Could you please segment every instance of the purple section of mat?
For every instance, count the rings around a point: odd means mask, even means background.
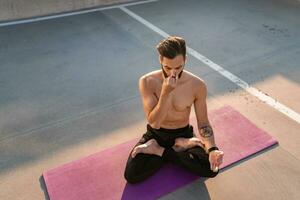
[[[139,138],[137,138],[109,149],[47,171],[43,173],[48,193],[51,200],[96,200],[94,199],[109,200],[119,199],[126,200],[138,199],[149,200],[156,199],[199,178],[196,176],[178,167],[169,164],[164,166],[155,174],[143,182],[135,185],[127,184],[123,176],[125,165],[130,151]],[[223,168],[231,164],[247,157],[272,145],[277,143],[272,137],[262,130],[257,127],[238,112],[229,106],[227,106],[209,113],[209,119],[214,129],[216,142],[220,148],[225,152],[224,163],[220,166]],[[194,127],[194,129],[197,133],[196,119],[191,117],[190,122]]]
[[[124,189],[121,200],[125,200],[140,199],[151,200],[155,199],[180,187],[190,183],[195,180],[199,178],[199,177],[182,169],[169,164],[161,168],[159,172],[155,174],[147,180],[141,183],[134,185],[127,184]]]

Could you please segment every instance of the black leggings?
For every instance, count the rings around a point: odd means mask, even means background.
[[[166,129],[162,128],[158,129],[153,129],[148,123],[147,127],[147,131],[139,141],[134,147],[145,143],[149,140],[154,138],[160,146],[164,147],[165,149],[161,157],[156,155],[140,153],[135,156],[135,158],[131,158],[131,151],[127,162],[126,167],[124,174],[125,179],[130,183],[135,183],[140,182],[144,180],[148,177],[152,175],[161,168],[164,163],[170,162],[179,166],[193,173],[202,177],[215,177],[220,171],[214,172],[210,169],[210,165],[208,155],[203,148],[199,147],[199,146],[191,148],[181,152],[176,152],[172,147],[175,143],[175,139],[181,137],[185,138],[189,138],[194,137],[193,128],[190,124],[185,127],[177,129]]]

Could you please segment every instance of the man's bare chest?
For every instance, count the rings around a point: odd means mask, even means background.
[[[190,109],[194,101],[195,96],[189,85],[186,84],[186,85],[179,86],[174,89],[169,95],[170,95],[170,99],[171,109],[175,111],[182,112]],[[160,96],[161,90],[161,85],[159,88],[158,86],[155,92],[155,96],[157,97],[157,100]]]

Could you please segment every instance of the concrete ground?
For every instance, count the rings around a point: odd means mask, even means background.
[[[40,16],[44,16],[64,12],[72,12],[76,10],[83,10],[103,6],[108,6],[108,5],[124,3],[136,1],[137,0],[0,0],[0,21],[9,21],[27,18],[35,17]]]
[[[163,37],[118,8],[83,14],[9,26],[0,26],[0,199],[10,200],[21,199],[48,199],[41,175],[43,171],[86,156],[140,136],[145,130],[146,123],[137,86],[138,79],[142,74],[159,68],[155,46]],[[132,12],[169,34],[182,36],[186,39],[187,45],[251,85],[297,113],[300,113],[300,2],[295,0],[257,0],[249,1],[245,0],[233,1],[163,0],[125,7]],[[226,105],[232,106],[260,128],[264,130],[278,140],[279,145],[222,171],[217,177],[205,180],[201,179],[163,197],[160,199],[210,199],[214,200],[233,199],[284,199],[295,200],[300,199],[300,133],[300,125],[296,118],[288,117],[247,92],[190,54],[186,69],[201,77],[207,83],[209,95],[207,101],[209,110]]]

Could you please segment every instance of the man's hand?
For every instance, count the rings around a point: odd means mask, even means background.
[[[224,152],[222,151],[216,150],[209,152],[209,157],[210,167],[212,171],[217,172],[219,170],[219,166],[222,164],[223,160]]]
[[[177,84],[178,78],[178,74],[172,73],[169,77],[165,78],[162,85],[162,92],[166,93],[168,94],[174,90]]]

